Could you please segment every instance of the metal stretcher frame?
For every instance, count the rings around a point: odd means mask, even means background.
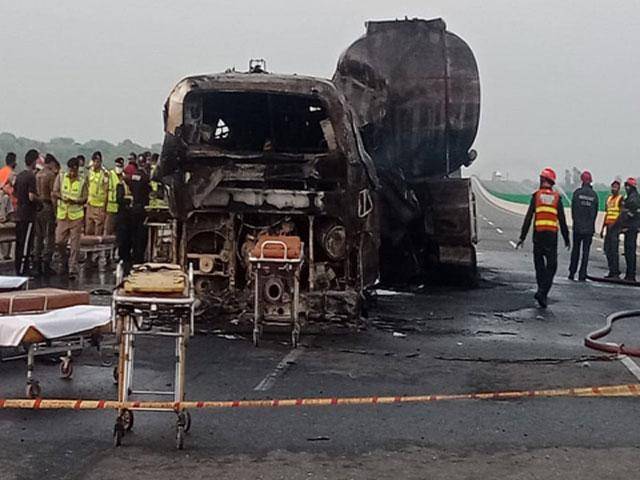
[[[188,275],[187,296],[179,297],[163,296],[158,294],[150,295],[129,295],[120,293],[119,287],[123,281],[122,263],[119,263],[116,275],[116,286],[112,301],[112,326],[119,338],[119,353],[117,371],[118,401],[126,403],[131,395],[142,396],[148,395],[161,396],[172,396],[174,402],[183,402],[185,395],[185,363],[188,338],[194,334],[195,302],[193,275],[193,266],[189,265]],[[175,360],[173,390],[168,391],[144,390],[134,390],[133,385],[134,362],[136,348],[134,338],[141,336],[151,336],[175,339]],[[119,410],[114,429],[114,445],[119,447],[126,432],[132,429],[134,420],[133,411],[150,411],[173,412],[177,415],[176,434],[176,445],[178,449],[183,449],[185,433],[190,429],[191,421],[190,414],[182,408],[174,409],[155,409],[134,408]],[[172,325],[173,331],[161,331],[157,329],[159,322],[163,326]]]
[[[26,353],[20,353],[1,358],[1,361],[9,361],[27,358],[27,368],[25,393],[27,397],[32,398],[41,397],[42,389],[34,374],[36,356],[50,356],[60,353],[65,354],[60,359],[60,377],[64,379],[71,379],[73,372],[73,352],[83,351],[87,345],[95,346],[100,352],[103,366],[109,363],[102,354],[104,345],[102,339],[103,334],[111,332],[110,326],[107,325],[53,339],[46,339],[36,328],[30,327],[22,338],[21,345],[26,349]],[[25,281],[13,291],[28,291],[28,277]],[[11,298],[8,314],[12,314],[14,298]],[[44,314],[47,310],[47,297],[45,297]],[[42,312],[20,312],[20,314],[41,313]]]
[[[22,343],[27,349],[26,357],[27,361],[26,396],[30,398],[41,397],[42,389],[39,382],[34,376],[36,356],[48,356],[60,353],[65,354],[60,359],[59,371],[61,379],[71,379],[73,372],[73,352],[82,351],[89,345],[95,346],[102,353],[105,345],[102,341],[102,334],[110,332],[110,327],[98,327],[85,332],[80,332],[54,339],[44,339],[39,333],[29,331]],[[5,358],[2,361],[22,358],[26,355],[17,355]],[[108,362],[101,356],[103,365],[108,366]]]
[[[254,270],[254,317],[253,340],[254,345],[258,346],[264,324],[282,326],[282,322],[264,321],[262,293],[264,286],[261,282],[261,272],[275,268],[286,273],[288,278],[292,281],[293,285],[291,293],[291,305],[290,309],[292,330],[291,335],[292,348],[297,348],[301,331],[299,308],[299,294],[300,272],[303,261],[304,243],[301,244],[300,257],[288,259],[288,246],[284,241],[276,240],[265,240],[260,247],[260,253],[258,257],[250,256],[249,260]],[[283,257],[265,257],[264,248],[270,245],[276,245],[283,248]]]

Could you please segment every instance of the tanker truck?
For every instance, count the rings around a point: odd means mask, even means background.
[[[378,281],[408,282],[443,265],[475,267],[473,210],[471,189],[467,181],[451,176],[474,159],[470,148],[477,126],[479,101],[477,68],[467,45],[445,29],[443,21],[410,20],[397,22],[368,22],[366,35],[349,47],[340,60],[333,80],[267,73],[265,61],[250,61],[249,71],[190,76],[177,83],[164,105],[164,144],[155,178],[165,185],[175,231],[175,255],[180,263],[194,266],[195,289],[203,310],[235,330],[253,322],[259,301],[262,316],[273,325],[286,326],[294,311],[308,330],[358,328],[366,291]],[[263,238],[280,239],[284,245],[292,236],[302,242],[301,266],[294,290],[288,276],[276,268],[268,270],[258,285],[251,256]],[[295,290],[296,306],[291,302]]]
[[[471,148],[478,128],[480,109],[480,92],[478,68],[472,51],[462,39],[447,30],[444,20],[405,19],[400,21],[380,21],[366,23],[366,34],[350,46],[340,58],[333,80],[355,113],[355,119],[366,149],[373,161],[380,180],[381,220],[381,277],[385,282],[403,283],[428,277],[474,283],[477,277],[475,245],[477,241],[475,203],[469,179],[460,178],[461,167],[470,165],[478,155]]]

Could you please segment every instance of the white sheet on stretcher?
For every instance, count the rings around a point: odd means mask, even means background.
[[[45,338],[51,340],[86,332],[105,325],[109,323],[111,318],[111,310],[109,306],[78,305],[54,310],[44,313],[0,316],[0,347],[14,347],[19,345],[30,327],[34,328]]]

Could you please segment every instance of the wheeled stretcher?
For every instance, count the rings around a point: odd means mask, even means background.
[[[190,266],[188,274],[184,273],[178,265],[168,264],[145,264],[136,266],[130,276],[123,278],[122,264],[119,264],[116,276],[116,288],[113,295],[112,312],[113,327],[119,340],[119,356],[116,376],[118,385],[118,400],[123,403],[132,399],[140,400],[150,396],[170,396],[176,402],[184,402],[185,392],[185,370],[186,350],[189,336],[194,333],[194,302],[193,271]],[[164,391],[136,389],[133,382],[135,350],[141,347],[134,339],[142,336],[154,336],[174,339],[174,355],[175,360],[173,389]],[[114,445],[119,447],[126,432],[132,429],[134,420],[133,411],[138,410],[174,412],[177,416],[176,431],[176,444],[178,449],[183,449],[185,433],[190,429],[191,422],[190,413],[182,409],[134,409],[119,409],[114,428]]]
[[[88,343],[99,347],[102,335],[110,331],[111,312],[109,306],[75,305],[37,313],[29,312],[13,313],[8,315],[0,316],[0,347],[15,347],[24,346],[27,350],[27,375],[26,396],[33,398],[38,397],[42,394],[38,380],[34,377],[35,355],[51,355],[63,352],[60,365],[60,373],[63,378],[69,378],[73,375],[72,352],[76,350],[83,350]],[[31,298],[37,299],[35,292]]]
[[[298,347],[302,325],[300,321],[300,295],[299,288],[301,267],[303,262],[303,251],[304,245],[298,236],[264,236],[259,238],[255,247],[248,256],[254,275],[254,317],[253,340],[254,345],[258,346],[264,325],[278,327],[291,327],[291,340],[293,348]]]

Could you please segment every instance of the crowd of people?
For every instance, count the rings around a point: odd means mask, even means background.
[[[596,230],[596,224],[599,208],[599,197],[592,187],[593,179],[590,171],[583,171],[580,176],[581,186],[573,192],[571,203],[572,231],[573,242],[571,242],[560,193],[554,189],[556,175],[553,169],[547,168],[540,173],[540,187],[532,196],[522,228],[517,248],[521,247],[533,222],[534,227],[533,240],[534,263],[538,288],[534,297],[542,308],[547,307],[547,300],[557,269],[557,253],[558,231],[562,235],[567,249],[571,249],[571,254],[568,277],[572,280],[586,281],[591,244]],[[638,193],[636,177],[629,177],[624,183],[624,196],[621,192],[621,182],[615,179],[611,184],[611,191],[606,200],[606,205],[599,236],[604,239],[604,251],[606,255],[609,270],[605,278],[611,280],[619,280],[621,275],[619,257],[619,248],[620,236],[624,234],[624,254],[626,266],[624,282],[636,283],[638,233],[640,229],[640,197]]]
[[[4,167],[0,169],[0,222],[15,222],[15,270],[17,275],[47,276],[56,274],[68,275],[70,279],[77,277],[79,270],[79,253],[82,236],[115,237],[119,259],[127,265],[144,262],[147,234],[145,223],[146,210],[150,205],[155,208],[164,208],[162,188],[152,178],[158,162],[158,155],[147,152],[142,154],[130,153],[126,165],[123,157],[116,158],[112,169],[104,168],[101,151],[93,152],[87,166],[85,157],[81,155],[68,159],[64,169],[52,153],[43,154],[32,148],[24,156],[25,169],[17,173],[17,158],[14,152],[7,153]],[[52,258],[56,251],[61,261],[58,272],[52,267]],[[10,245],[3,245],[5,258],[11,258]]]

